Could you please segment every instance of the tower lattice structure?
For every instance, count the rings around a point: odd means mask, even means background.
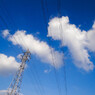
[[[29,50],[25,51],[27,52],[24,52],[23,56],[21,58],[21,63],[19,68],[17,72],[16,73],[16,74],[13,79],[8,89],[8,95],[19,95],[20,91],[20,89],[22,81],[24,71],[26,64],[27,61],[29,61],[30,57],[31,54]]]

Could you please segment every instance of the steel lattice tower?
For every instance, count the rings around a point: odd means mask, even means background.
[[[8,89],[8,95],[19,95],[21,85],[23,74],[25,67],[27,61],[29,61],[30,57],[31,54],[29,50],[28,50],[25,52],[24,53],[21,59],[21,64],[17,72],[16,73],[16,74],[11,83]]]

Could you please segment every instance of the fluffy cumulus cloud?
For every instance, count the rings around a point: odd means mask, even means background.
[[[89,57],[91,56],[88,54],[88,50],[93,51],[94,53],[95,49],[95,22],[92,27],[89,31],[84,31],[83,29],[83,31],[78,27],[74,24],[70,24],[69,19],[66,15],[66,17],[63,16],[62,18],[58,18],[56,17],[52,19],[51,20],[49,23],[48,31],[48,35],[47,36],[51,37],[55,40],[60,40],[62,42],[62,46],[67,46],[72,55],[72,56],[74,60],[74,64],[78,67],[83,69],[87,71],[95,69],[94,68],[94,64],[90,61]]]
[[[0,54],[0,74],[3,75],[7,75],[11,74],[16,71],[19,67],[20,64],[17,62],[16,61],[14,57],[10,56],[9,57],[3,54]]]
[[[32,55],[33,54],[37,56],[37,57],[41,59],[42,62],[47,63],[55,67],[56,68],[58,68],[62,66],[63,62],[63,54],[59,52],[54,50],[54,48],[50,47],[46,42],[42,41],[41,41],[33,36],[34,35],[28,34],[26,34],[26,31],[22,31],[24,30],[20,31],[15,31],[17,32],[13,35],[9,35],[8,38],[8,40],[12,42],[14,45],[18,45],[22,47],[24,50],[29,49]]]
[[[95,21],[92,27],[93,28],[86,32],[88,33],[86,33],[87,39],[87,46],[90,51],[95,52]]]

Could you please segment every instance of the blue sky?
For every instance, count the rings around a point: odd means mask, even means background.
[[[77,66],[74,63],[74,58],[72,57],[72,53],[70,53],[69,46],[59,46],[61,45],[60,40],[54,40],[52,35],[51,34],[49,38],[47,37],[48,33],[45,26],[43,13],[42,9],[41,0],[0,0],[0,50],[0,54],[3,54],[9,57],[10,56],[14,56],[18,63],[19,62],[21,61],[17,58],[18,55],[22,53],[22,47],[19,47],[19,45],[13,45],[13,41],[8,41],[8,37],[6,38],[3,37],[2,32],[7,29],[11,32],[9,33],[13,35],[18,30],[23,30],[27,31],[26,34],[33,35],[33,37],[34,37],[40,41],[42,41],[46,42],[48,46],[53,48],[60,53],[61,52],[63,52],[65,57],[64,58],[65,67],[66,71],[66,77],[64,74],[64,65],[59,68],[55,69],[52,65],[45,61],[44,62],[36,55],[31,55],[31,59],[29,63],[27,63],[27,68],[26,68],[24,73],[23,80],[21,88],[21,92],[25,95],[53,95],[66,95],[66,85],[67,87],[67,95],[94,95],[95,91],[94,89],[95,87],[94,78],[95,80],[95,72],[94,68],[89,71],[87,71],[82,68],[81,69]],[[61,16],[67,16],[69,19],[69,23],[72,24],[76,25],[81,31],[85,30],[87,33],[91,29],[93,24],[95,20],[95,1],[93,0],[61,0],[61,6],[60,10],[61,12]],[[54,17],[58,17],[58,7],[57,0],[47,0],[47,4],[48,12],[46,10],[45,13],[47,20],[47,28],[51,25],[49,24],[48,24]],[[3,76],[1,73],[0,78],[0,90],[6,90],[11,82],[13,75],[11,75]],[[91,51],[87,49],[91,61],[94,65],[95,59],[94,60],[95,55],[95,51]],[[45,10],[46,9],[46,5],[44,5]],[[56,70],[56,75],[55,73]]]

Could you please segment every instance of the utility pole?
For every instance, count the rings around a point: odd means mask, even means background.
[[[24,53],[21,59],[21,64],[17,72],[16,73],[16,74],[11,83],[8,89],[8,95],[19,95],[21,85],[23,74],[26,64],[27,61],[29,61],[31,54],[29,50],[28,50],[25,52]]]

